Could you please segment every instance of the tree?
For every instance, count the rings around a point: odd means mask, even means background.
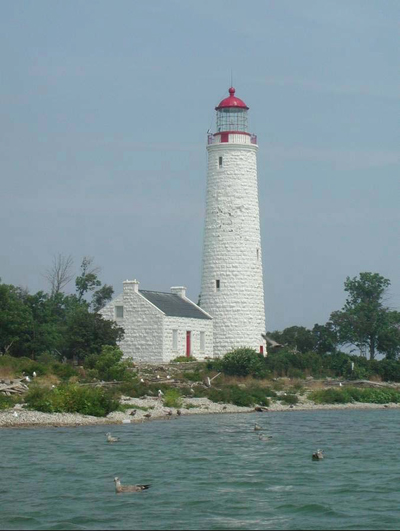
[[[330,353],[332,354],[336,353],[338,344],[338,338],[337,333],[332,323],[328,322],[327,324],[323,325],[315,324],[312,330],[312,335],[313,333],[315,343],[314,345],[314,349],[317,353],[322,354]]]
[[[375,358],[377,352],[392,356],[400,350],[400,335],[396,331],[396,326],[400,324],[400,314],[384,306],[384,298],[391,281],[376,273],[364,272],[353,278],[347,277],[344,286],[348,295],[343,310],[331,313],[330,321],[338,335],[339,343],[343,345],[354,345],[359,349],[362,355],[366,356],[368,351],[371,361]]]
[[[44,275],[48,282],[50,286],[51,290],[51,295],[53,296],[62,291],[65,286],[73,279],[74,275],[72,271],[73,263],[73,259],[71,255],[67,256],[61,255],[63,254],[59,254],[53,257],[53,263],[51,268],[47,269],[45,275]]]
[[[81,275],[76,278],[75,282],[78,300],[80,302],[84,301],[84,297],[89,293],[87,292],[93,292],[95,288],[101,286],[101,282],[98,278],[98,273],[100,272],[100,268],[93,265],[93,257],[84,257],[82,261],[81,268]]]
[[[28,346],[31,340],[32,335],[33,319],[31,310],[25,303],[25,299],[26,295],[23,290],[12,285],[0,284],[0,354],[10,354],[18,356],[26,355],[29,350]]]
[[[293,326],[285,329],[282,332],[276,331],[267,334],[272,338],[272,339],[301,353],[308,352],[314,350],[316,344],[316,340],[313,334],[313,332],[304,327],[300,326]]]
[[[105,284],[93,293],[92,304],[93,311],[96,312],[100,311],[112,298],[114,292],[113,287]]]

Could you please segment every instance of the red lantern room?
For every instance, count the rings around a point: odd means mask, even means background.
[[[232,86],[229,90],[229,97],[222,100],[216,108],[217,114],[216,120],[217,130],[217,134],[221,132],[234,132],[247,133],[248,129],[248,121],[247,112],[249,108],[247,106],[243,101],[235,96],[235,90]]]

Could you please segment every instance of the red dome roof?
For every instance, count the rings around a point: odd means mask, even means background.
[[[229,92],[230,96],[222,100],[218,106],[217,105],[216,110],[218,110],[224,108],[235,108],[249,109],[245,103],[240,99],[234,96],[235,92],[235,90],[232,86],[230,89],[229,87]]]

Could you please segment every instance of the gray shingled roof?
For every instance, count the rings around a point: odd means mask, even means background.
[[[203,319],[212,319],[195,305],[185,300],[176,294],[143,290],[139,290],[139,293],[143,296],[168,316]]]

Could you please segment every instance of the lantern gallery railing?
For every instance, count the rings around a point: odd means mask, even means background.
[[[223,134],[214,136],[213,134],[208,134],[208,145],[219,143],[227,142],[228,141],[223,139],[228,137],[226,135],[232,134],[239,135],[243,135],[250,136],[250,143],[253,144],[257,145],[257,135],[253,134],[250,135],[247,133],[232,131],[230,132],[224,132]],[[224,135],[223,137],[222,139],[222,135]]]

